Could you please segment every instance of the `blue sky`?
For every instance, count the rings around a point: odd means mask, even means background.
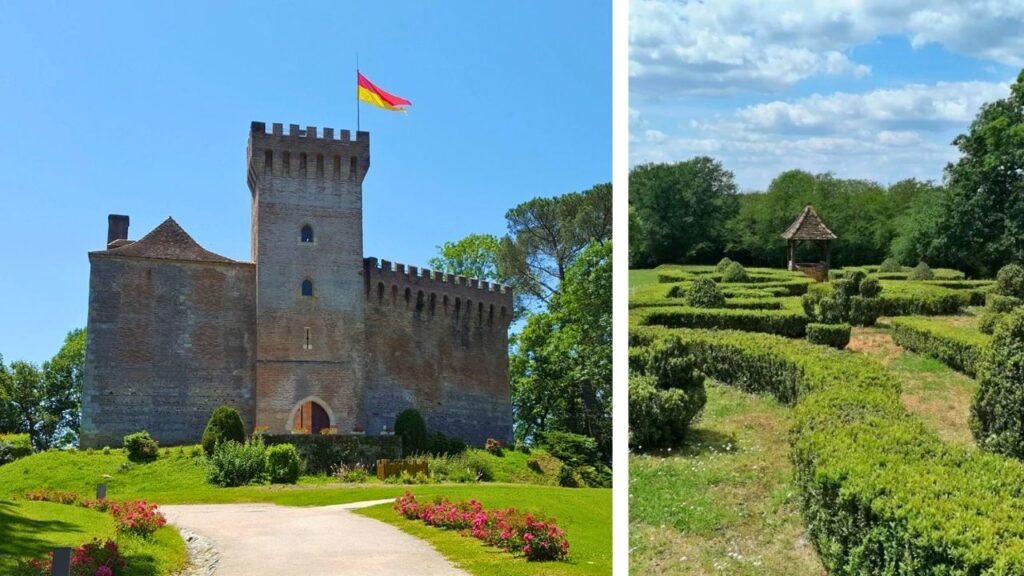
[[[721,160],[743,190],[763,190],[778,173],[794,168],[890,183],[907,177],[941,181],[943,167],[958,156],[951,139],[966,130],[982,103],[1006,96],[1024,61],[1024,1],[966,2],[958,0],[819,0],[717,0],[713,3],[683,0],[633,0],[630,15],[630,163],[681,161],[704,154]]]
[[[204,247],[235,259],[249,260],[250,197],[245,180],[245,142],[251,120],[355,129],[354,60],[358,50],[362,72],[379,85],[414,102],[407,116],[363,106],[362,128],[371,132],[371,169],[364,185],[364,248],[367,255],[424,266],[439,244],[476,232],[503,234],[505,210],[529,198],[586,189],[611,179],[611,3],[588,1],[485,3],[457,2],[233,3],[80,3],[26,2],[6,5],[0,24],[0,50],[7,56],[0,70],[0,119],[5,129],[0,144],[0,238],[3,246],[0,282],[0,352],[6,360],[43,361],[57,351],[67,331],[86,325],[89,251],[105,247],[107,213],[129,214],[131,239],[140,237],[171,215]]]

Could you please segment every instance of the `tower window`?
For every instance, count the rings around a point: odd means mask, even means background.
[[[316,161],[316,177],[320,178],[324,178],[324,158],[322,154],[318,154]]]
[[[272,174],[273,154],[272,150],[269,149],[265,150],[264,172],[267,174]]]
[[[305,327],[304,332],[305,330],[305,337],[303,347],[303,349],[308,350],[312,350],[311,335],[311,330],[309,327]]]
[[[355,179],[357,170],[357,158],[354,156],[350,157],[349,175],[350,179]]]
[[[314,243],[314,237],[313,230],[311,226],[307,224],[302,227],[301,232],[301,243]]]
[[[291,176],[290,165],[290,152],[283,152],[283,171],[286,176]]]
[[[300,153],[299,163],[300,161],[299,170],[299,174],[302,178],[307,176],[307,153]]]
[[[341,158],[338,154],[334,156],[333,173],[333,178],[336,180],[341,180]]]
[[[309,297],[313,296],[313,282],[309,279],[307,279],[302,282],[301,292],[303,296]]]

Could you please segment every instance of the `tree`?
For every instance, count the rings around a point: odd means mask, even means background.
[[[560,431],[582,434],[594,438],[607,461],[611,458],[611,366],[612,242],[592,242],[566,270],[560,292],[554,295],[548,311],[531,315],[521,333],[515,336],[510,365],[517,440],[529,440],[541,432]]]
[[[504,281],[499,277],[497,265],[499,245],[499,240],[496,236],[487,234],[471,234],[460,240],[445,242],[443,246],[438,246],[438,256],[431,258],[428,263],[433,269],[443,271],[447,273],[490,281]]]
[[[632,223],[640,226],[640,230],[630,232],[632,242],[637,243],[629,249],[634,260],[629,265],[636,267],[652,266],[668,262],[712,263],[720,258],[725,247],[727,238],[725,224],[738,210],[737,190],[732,173],[722,168],[719,162],[707,157],[699,157],[673,164],[645,164],[634,167],[630,173],[630,205],[635,210]]]
[[[5,412],[11,415],[13,427],[9,431],[29,434],[36,449],[44,449],[49,446],[43,432],[47,417],[43,409],[43,404],[45,397],[45,388],[42,373],[35,365],[22,361],[14,361],[7,372],[8,376],[2,381],[6,388],[1,395],[6,405]]]
[[[538,303],[547,305],[556,294],[568,268],[587,245],[593,242],[605,242],[611,239],[612,216],[610,184],[599,184],[584,192],[575,192],[552,198],[534,198],[513,208],[506,213],[508,234],[501,239],[498,254],[498,276],[510,283],[517,294],[523,297],[523,308]]]
[[[984,105],[966,133],[959,136],[953,142],[961,152],[960,160],[946,167],[948,194],[943,204],[931,248],[925,259],[935,265],[954,265],[980,276],[992,274],[1009,261],[1024,261],[1024,70],[1011,87],[1011,94],[1006,98]]]
[[[40,433],[48,446],[65,446],[77,444],[80,424],[82,385],[85,357],[86,339],[86,329],[80,328],[68,333],[61,348],[53,358],[43,364],[42,371],[44,390],[43,411],[47,415]]]

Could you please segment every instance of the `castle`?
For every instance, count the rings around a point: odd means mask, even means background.
[[[360,431],[376,435],[392,428],[397,414],[407,408],[419,409],[429,429],[481,444],[489,437],[507,441],[513,433],[508,367],[508,332],[512,311],[512,293],[507,287],[362,256],[362,183],[370,166],[369,133],[360,131],[352,141],[350,132],[291,125],[286,135],[281,124],[251,123],[247,153],[247,180],[251,195],[251,262],[237,262],[204,249],[170,218],[137,241],[128,240],[128,216],[110,215],[106,249],[90,252],[89,314],[80,439],[82,447],[117,446],[125,434],[145,429],[163,444],[197,443],[213,409],[225,404],[238,408],[249,431],[259,427],[273,433],[331,428],[342,434]]]

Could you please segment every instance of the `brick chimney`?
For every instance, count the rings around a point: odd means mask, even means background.
[[[129,220],[129,216],[125,215],[110,214],[108,217],[108,233],[107,244],[108,246],[117,240],[126,240],[128,236]]]

